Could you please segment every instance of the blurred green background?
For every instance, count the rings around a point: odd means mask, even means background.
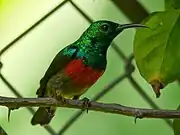
[[[24,97],[35,97],[36,90],[39,85],[39,81],[45,72],[57,52],[67,45],[76,40],[89,25],[89,24],[70,3],[66,3],[59,10],[49,17],[42,23],[27,35],[17,42],[15,45],[2,55],[3,68],[1,71],[4,76]],[[96,135],[128,135],[132,134],[139,135],[156,135],[160,134],[167,135],[172,135],[173,131],[171,127],[166,124],[164,120],[156,119],[146,119],[138,120],[136,125],[134,122],[134,118],[118,115],[95,112],[90,111],[89,114],[86,114],[79,118],[67,131],[65,135],[89,135],[93,134]],[[63,0],[0,0],[0,49],[1,49],[27,29],[38,20]],[[10,122],[7,121],[7,108],[1,106],[0,111],[0,123],[9,135],[39,135],[37,134],[50,135],[43,127],[30,125],[30,120],[32,116],[27,109],[23,108],[13,111]],[[114,4],[111,0],[73,0],[73,2],[89,16],[94,20],[105,19],[115,21],[121,23],[129,23],[130,21]],[[151,108],[148,103],[144,100],[130,84],[127,79],[117,85],[106,95],[99,101],[110,103],[117,103],[128,106],[146,108]],[[139,74],[137,69],[133,74],[136,80],[155,103],[160,107],[164,109],[176,109],[178,105],[179,101],[180,88],[177,82],[173,83],[162,91],[162,96],[157,100],[151,88]],[[108,52],[108,64],[106,72],[101,78],[84,96],[91,98],[116,78],[124,73],[124,63],[113,49],[111,47]],[[133,47],[133,37],[135,33],[135,29],[129,29],[124,32],[114,40],[120,49],[128,56],[132,53]],[[59,108],[55,117],[50,124],[57,133],[65,123],[77,110],[71,109]],[[156,11],[164,11],[164,0],[139,0],[142,4],[150,13]],[[15,96],[1,80],[0,83],[0,96]]]

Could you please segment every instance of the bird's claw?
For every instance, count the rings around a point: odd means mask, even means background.
[[[65,98],[61,96],[57,96],[56,98],[57,100],[63,102],[61,103],[66,103],[66,99]]]
[[[88,114],[88,109],[90,105],[90,100],[88,98],[84,97],[84,98],[80,100],[84,102],[83,103]]]

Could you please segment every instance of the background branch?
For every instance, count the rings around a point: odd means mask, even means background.
[[[128,107],[118,104],[114,104],[102,103],[93,101],[89,103],[88,111],[89,110],[90,110],[102,112],[118,114],[129,116],[132,116],[138,118],[180,118],[180,111],[174,110],[162,110],[148,109],[144,109],[138,108]],[[0,104],[1,106],[5,106],[9,108],[29,107],[49,107],[51,106],[72,108],[81,109],[86,109],[86,105],[84,104],[84,100],[73,100],[67,99],[64,103],[63,101],[59,101],[53,98],[18,98],[4,97],[0,97]]]
[[[2,127],[0,125],[0,135],[8,135]]]

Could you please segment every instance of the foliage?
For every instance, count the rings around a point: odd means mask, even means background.
[[[149,29],[138,29],[135,36],[134,45],[134,54],[136,63],[140,73],[145,80],[151,85],[157,96],[157,97],[161,95],[160,94],[159,90],[164,88],[165,87],[169,84],[179,79],[180,75],[180,63],[179,65],[180,57],[180,37],[179,39],[180,31],[180,1],[178,0],[165,0],[165,4],[166,10],[164,11],[151,13],[149,17],[145,19],[142,23],[151,28]],[[180,135],[180,120],[176,119],[173,124],[174,130],[174,134],[176,135]]]

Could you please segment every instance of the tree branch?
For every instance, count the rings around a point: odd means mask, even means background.
[[[132,116],[138,118],[180,118],[180,111],[174,110],[165,110],[145,109],[137,108],[122,106],[124,105],[114,104],[103,103],[92,101],[91,101],[89,105],[88,110],[90,110],[102,112],[118,114],[129,116]],[[9,108],[29,107],[49,107],[51,106],[71,108],[82,109],[86,109],[84,102],[84,100],[73,100],[67,99],[65,102],[61,101],[57,101],[56,99],[50,98],[18,98],[4,97],[0,97],[0,104],[1,106],[5,106]]]

